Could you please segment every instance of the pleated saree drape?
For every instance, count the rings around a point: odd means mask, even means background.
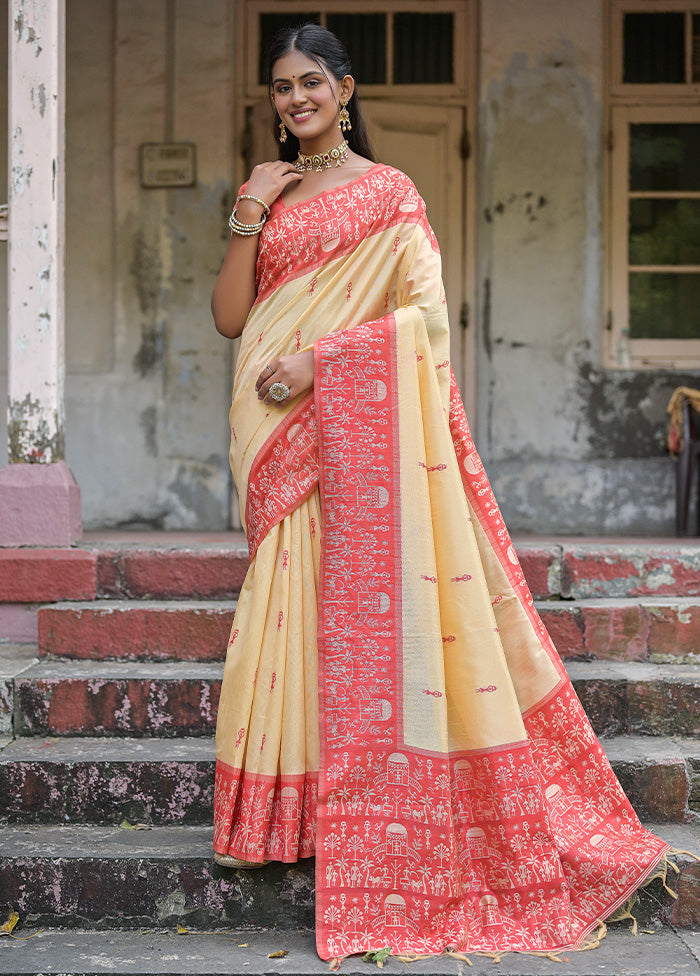
[[[449,338],[438,247],[416,190],[405,175],[381,164],[350,184],[288,209],[278,200],[262,233],[258,262],[258,297],[243,333],[231,408],[232,460],[252,561],[239,601],[225,667],[217,731],[215,850],[252,861],[316,856],[316,921],[318,952],[324,958],[386,946],[402,952],[439,952],[449,945],[474,950],[547,950],[576,946],[654,870],[668,846],[642,828],[610,768],[536,611],[473,442],[449,364]],[[258,402],[254,380],[269,359],[314,346],[314,392],[276,409]]]

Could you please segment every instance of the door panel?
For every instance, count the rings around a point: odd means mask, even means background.
[[[278,151],[279,147],[273,131],[273,123],[274,115],[269,99],[264,99],[247,108],[245,161],[246,179],[254,166],[261,162],[278,159]]]
[[[465,166],[461,151],[465,122],[463,107],[422,105],[389,101],[365,101],[362,105],[375,152],[379,159],[402,170],[412,179],[426,203],[428,217],[440,244],[450,324],[452,364],[470,419],[474,417],[473,355],[470,329],[464,330],[460,324],[463,303],[466,298],[465,275]]]

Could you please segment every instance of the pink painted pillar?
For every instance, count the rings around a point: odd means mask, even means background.
[[[79,490],[64,460],[64,210],[65,0],[11,0],[9,7],[9,83],[8,292],[9,465],[0,471],[0,545],[71,545],[82,535]]]

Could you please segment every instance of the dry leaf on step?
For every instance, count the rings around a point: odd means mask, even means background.
[[[19,915],[12,909],[11,909],[7,920],[0,927],[0,935],[11,935],[12,932],[19,920]]]

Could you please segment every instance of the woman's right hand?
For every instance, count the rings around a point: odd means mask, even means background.
[[[288,185],[297,183],[304,176],[296,168],[295,164],[288,162],[278,160],[261,163],[254,167],[244,191],[245,194],[257,197],[270,206]],[[244,200],[240,204],[250,204],[255,207],[254,201]]]
[[[241,334],[256,297],[256,281],[255,274],[259,235],[242,236],[232,233],[223,264],[214,287],[211,305],[216,327],[221,334],[229,338],[235,338]],[[278,160],[262,163],[254,168],[243,194],[257,198],[269,207],[288,185],[298,182],[303,177],[292,163]],[[261,204],[249,199],[238,200],[236,207],[237,219],[244,224],[256,225],[260,221],[263,213]]]

